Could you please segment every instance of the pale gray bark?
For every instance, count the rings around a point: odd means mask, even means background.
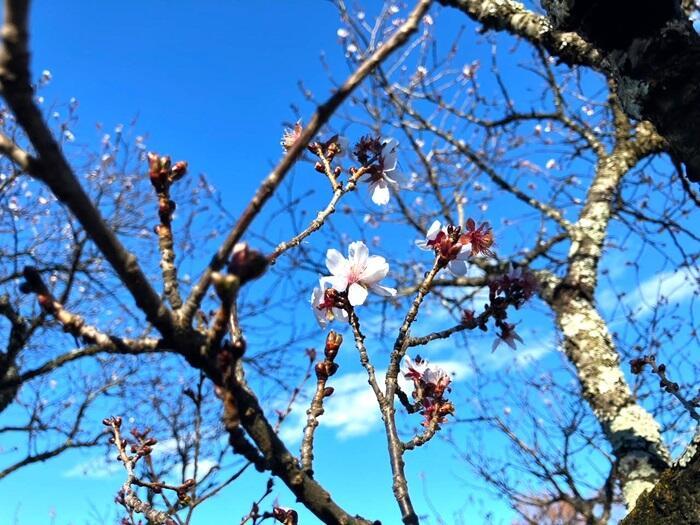
[[[595,176],[579,219],[571,229],[572,243],[568,254],[569,264],[565,277],[555,286],[545,287],[542,295],[556,313],[556,321],[562,335],[564,352],[576,369],[583,396],[590,405],[610,443],[617,461],[617,471],[627,507],[632,509],[641,493],[652,488],[670,464],[670,455],[663,442],[659,426],[650,413],[637,403],[621,369],[620,358],[606,324],[596,307],[593,298],[597,283],[598,263],[601,257],[616,191],[623,176],[645,155],[657,147],[655,135],[648,125],[641,124],[637,127],[636,140],[621,140],[612,152],[599,160]],[[624,121],[618,112],[619,126],[624,127]]]

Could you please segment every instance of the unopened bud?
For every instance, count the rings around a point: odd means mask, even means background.
[[[234,247],[229,266],[229,272],[238,276],[242,284],[259,277],[265,273],[268,263],[267,258],[260,252],[256,250],[250,249],[247,243],[239,243]]]
[[[320,362],[315,365],[315,372],[318,379],[322,379],[324,380],[328,378],[329,376],[325,362],[325,361],[321,362]]]
[[[186,161],[179,161],[171,168],[171,180],[176,181],[183,177],[186,174],[188,165]]]
[[[342,336],[336,332],[331,330],[328,334],[326,339],[325,348],[325,356],[331,360],[335,358],[341,345],[342,345],[343,340]]]
[[[326,387],[323,392],[323,397],[330,397],[334,392],[334,388],[332,387]]]

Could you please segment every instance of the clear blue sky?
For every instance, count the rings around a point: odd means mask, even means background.
[[[193,173],[204,172],[225,197],[232,213],[237,214],[280,154],[279,139],[283,123],[294,119],[290,104],[297,103],[307,117],[310,113],[296,85],[300,79],[322,99],[330,87],[318,57],[325,50],[331,68],[341,76],[345,71],[342,51],[337,42],[337,12],[331,3],[311,0],[243,2],[202,1],[198,2],[147,1],[147,2],[36,1],[32,14],[33,71],[50,70],[54,78],[45,93],[46,104],[64,103],[72,97],[78,99],[80,121],[73,129],[77,142],[97,147],[102,134],[137,117],[137,130],[147,136],[148,148],[188,160]],[[24,525],[93,523],[95,513],[106,515],[115,510],[112,500],[122,480],[121,473],[89,478],[69,474],[76,466],[100,454],[95,452],[66,454],[50,462],[25,469],[0,483],[0,522]],[[385,453],[385,440],[375,417],[369,415],[359,430],[340,418],[334,426],[320,427],[317,476],[349,511],[378,519],[388,525],[398,522]],[[436,503],[447,523],[453,523],[452,513],[465,508],[466,523],[482,523],[484,510],[494,513],[496,523],[508,523],[512,515],[505,504],[487,496],[465,463],[456,460],[450,446],[437,441],[407,457],[409,478],[419,512],[429,514],[429,504],[420,479],[424,476],[429,489],[426,495]],[[250,474],[200,510],[194,523],[237,523],[260,493],[266,478]],[[551,351],[554,341],[547,321],[536,313],[519,316],[545,328],[524,328],[523,334],[528,340],[527,350],[519,354],[556,367],[560,358]],[[367,387],[355,357],[342,364],[347,374],[337,378],[346,387],[348,403],[361,403],[364,398],[355,386]],[[485,367],[493,373],[504,374],[516,357],[505,348],[491,356],[489,339],[482,340]],[[282,505],[301,508],[279,482],[275,494]],[[436,359],[454,362],[453,349],[446,345],[433,350]],[[464,445],[471,437],[456,429],[454,438]],[[457,370],[459,381],[470,381],[467,367]],[[462,21],[453,16],[445,22],[451,31]],[[316,522],[302,512],[303,525]]]

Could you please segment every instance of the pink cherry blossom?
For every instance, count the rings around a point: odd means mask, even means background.
[[[425,240],[419,239],[415,241],[416,246],[421,249],[427,251],[435,251],[438,255],[443,251],[441,246],[444,241],[448,241],[448,234],[447,227],[443,227],[439,220],[435,220],[431,225],[426,234]],[[470,254],[471,248],[468,243],[464,244],[460,243],[461,247],[457,254],[450,257],[447,267],[450,272],[457,277],[467,274],[467,266],[466,262]],[[452,242],[449,246],[452,247]]]
[[[288,150],[294,145],[301,135],[303,129],[301,121],[297,121],[293,128],[287,128],[284,130],[282,138],[280,142],[282,146],[284,151]]]
[[[410,357],[406,355],[405,360],[406,370],[403,372],[406,379],[420,380],[423,376],[428,366],[428,362],[420,357],[421,356],[416,356],[415,361],[412,361]]]
[[[395,289],[378,285],[379,281],[385,278],[390,267],[382,256],[370,256],[367,246],[360,240],[349,244],[347,260],[338,250],[328,249],[326,257],[326,266],[332,275],[325,278],[335,290],[342,292],[347,291],[349,303],[353,306],[364,304],[369,291],[384,296],[393,296],[397,294]]]
[[[378,205],[386,205],[390,199],[390,185],[394,190],[398,189],[397,171],[396,172],[397,163],[398,141],[392,138],[382,140],[382,149],[379,158],[379,167],[366,175],[364,181],[369,183],[369,188],[370,196],[373,202]]]
[[[322,278],[319,283],[319,287],[315,287],[312,293],[310,302],[315,316],[321,328],[325,328],[328,323],[336,319],[347,321],[348,315],[346,311],[335,306],[335,305],[326,292],[329,288],[325,287],[328,283],[328,278]]]

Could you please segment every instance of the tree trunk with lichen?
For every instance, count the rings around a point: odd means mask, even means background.
[[[596,416],[612,448],[616,461],[617,474],[628,510],[632,509],[640,495],[653,487],[670,464],[670,456],[662,440],[659,426],[650,413],[637,403],[623,374],[620,358],[606,324],[594,304],[598,266],[606,237],[607,228],[612,212],[612,202],[621,179],[639,159],[639,143],[627,140],[618,145],[611,154],[600,159],[596,169],[596,175],[587,196],[585,205],[577,222],[571,229],[571,245],[568,256],[569,263],[565,277],[555,286],[543,289],[542,296],[555,312],[557,325],[562,335],[564,352],[576,369],[583,396]]]
[[[575,367],[582,391],[582,396],[587,400],[599,422],[610,444],[617,463],[617,476],[620,482],[627,507],[632,508],[643,491],[652,489],[663,471],[669,466],[670,458],[661,438],[659,426],[651,414],[636,402],[620,367],[620,359],[604,321],[591,302],[576,290],[562,288],[557,290],[551,304],[556,313],[556,320],[563,337],[563,346],[565,354]]]

